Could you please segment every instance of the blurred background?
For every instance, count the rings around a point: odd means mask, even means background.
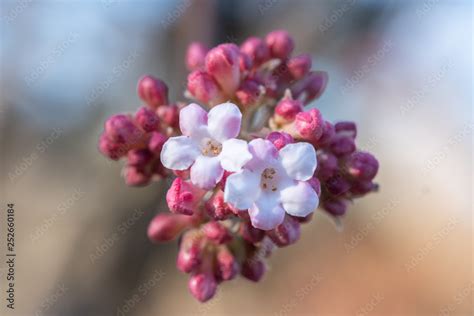
[[[0,104],[2,236],[2,259],[5,247],[6,203],[16,204],[16,299],[14,312],[5,308],[5,260],[0,260],[2,314],[7,315],[472,315],[472,137],[474,126],[472,112],[472,2],[466,1],[287,0],[211,0],[145,1],[109,0],[63,1],[1,0],[1,99]],[[326,215],[319,211],[311,223],[305,226],[299,243],[277,251],[269,260],[269,271],[257,285],[240,278],[220,286],[217,296],[206,304],[199,304],[187,291],[187,277],[175,269],[176,242],[154,246],[146,238],[146,226],[155,213],[167,211],[163,197],[166,187],[158,182],[144,188],[128,188],[121,177],[121,162],[110,162],[97,151],[98,137],[108,116],[120,112],[134,112],[140,104],[135,89],[138,78],[147,73],[163,78],[170,86],[171,100],[182,100],[187,72],[183,61],[187,44],[196,39],[211,45],[230,41],[240,43],[249,35],[265,36],[271,30],[285,28],[296,38],[296,53],[309,52],[313,57],[313,69],[326,70],[330,78],[326,92],[314,103],[328,120],[355,120],[359,126],[358,146],[375,154],[381,166],[377,179],[381,191],[356,201],[343,220],[344,229],[339,232]]]

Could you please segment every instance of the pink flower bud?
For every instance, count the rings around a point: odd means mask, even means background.
[[[345,156],[350,154],[354,152],[356,148],[354,140],[352,137],[350,137],[342,135],[337,135],[335,136],[334,136],[329,146],[333,154],[339,157]]]
[[[190,170],[189,168],[185,170],[172,170],[174,174],[178,177],[179,177],[184,180],[186,180],[190,179]]]
[[[251,58],[247,55],[242,53],[239,56],[239,68],[242,73],[245,72],[249,71],[252,67],[253,66]]]
[[[218,244],[221,244],[229,242],[232,238],[227,228],[218,222],[212,221],[207,223],[203,226],[203,231],[206,237],[210,240]]]
[[[146,185],[150,182],[151,178],[151,174],[147,171],[144,169],[140,167],[130,165],[125,168],[125,181],[127,185],[134,186],[142,186]]]
[[[141,138],[143,136],[143,132],[135,125],[130,116],[121,114],[110,117],[105,123],[105,133],[110,140],[115,142],[124,144],[131,145],[138,142]]]
[[[99,142],[99,149],[102,154],[107,157],[113,160],[117,160],[119,159],[127,153],[126,146],[125,148],[123,144],[119,144],[114,142],[109,139],[108,138],[106,134],[102,134],[100,137]]]
[[[168,105],[159,107],[157,110],[157,114],[163,123],[170,127],[174,128],[178,128],[179,124],[179,109],[176,105],[172,104],[174,105]]]
[[[207,72],[214,77],[224,92],[230,97],[237,89],[240,82],[240,71],[239,60],[240,52],[238,47],[234,44],[222,44],[210,50],[206,56],[205,63]]]
[[[131,165],[139,167],[145,167],[153,158],[153,154],[147,149],[133,149],[128,152],[127,157],[127,161],[128,165]]]
[[[285,98],[278,103],[275,109],[276,119],[277,123],[282,123],[280,124],[291,122],[295,120],[297,114],[303,111],[303,106],[302,102],[298,100],[294,100],[287,98]]]
[[[300,79],[304,77],[310,70],[312,65],[311,56],[308,54],[300,54],[302,55],[295,56],[288,60],[287,64],[288,70],[294,79]]]
[[[341,134],[349,136],[353,138],[356,138],[357,134],[357,128],[355,123],[350,121],[343,121],[341,122],[337,122],[335,125],[335,130],[337,134]]]
[[[301,112],[296,115],[295,120],[295,127],[300,136],[304,139],[312,141],[312,140],[317,141],[322,136],[323,132],[324,121],[320,112],[318,109],[312,109],[306,112]]]
[[[217,264],[217,270],[218,268],[217,275],[223,280],[230,280],[234,278],[238,272],[239,268],[238,264],[235,258],[232,254],[227,247],[219,248],[216,258]]]
[[[351,186],[350,192],[356,195],[363,195],[368,193],[372,191],[376,191],[377,189],[377,185],[370,180],[359,180],[352,183],[352,188]]]
[[[322,136],[314,143],[319,147],[324,147],[328,145],[332,140],[335,135],[335,129],[333,125],[329,122],[325,121],[323,125],[323,132]]]
[[[304,102],[307,103],[319,97],[324,91],[327,85],[328,81],[328,73],[320,71],[316,71],[310,73],[302,79],[292,87],[292,93],[295,98],[299,98],[304,92]]]
[[[338,169],[338,161],[336,157],[332,154],[324,151],[317,154],[317,164],[316,173],[320,179],[325,180],[331,177],[335,174]]]
[[[356,152],[351,155],[346,165],[349,173],[353,176],[359,179],[368,180],[372,180],[376,175],[378,171],[379,165],[378,161],[372,154],[365,152]]]
[[[250,37],[241,45],[240,49],[242,53],[250,57],[254,65],[259,65],[268,60],[270,56],[269,48],[263,40],[257,37]]]
[[[201,244],[202,240],[202,236],[198,235],[194,230],[189,232],[185,233],[181,241],[177,259],[177,268],[181,271],[185,273],[189,273],[197,270],[201,266],[202,262],[202,246]]]
[[[188,76],[187,83],[187,87],[190,93],[198,100],[206,104],[216,104],[222,100],[223,100],[221,93],[217,84],[213,77],[206,72],[201,70],[197,70],[192,72]]]
[[[277,246],[282,247],[287,246],[296,242],[300,237],[300,224],[298,220],[290,216],[286,216],[282,224],[281,224],[274,229],[267,232],[267,235]]]
[[[294,141],[292,136],[284,132],[271,132],[271,133],[267,135],[266,139],[273,143],[275,147],[279,150],[288,144],[293,143],[293,141]]]
[[[168,104],[168,88],[166,84],[161,80],[149,75],[141,77],[138,83],[137,89],[139,97],[149,106],[154,109],[161,105]]]
[[[135,115],[135,120],[136,124],[140,127],[146,132],[151,132],[157,130],[159,127],[159,119],[155,112],[149,108],[147,107],[141,107],[137,112]]]
[[[159,155],[161,151],[163,146],[167,139],[166,136],[159,132],[153,132],[149,140],[148,147],[149,150],[156,155]]]
[[[293,39],[286,30],[277,30],[270,33],[266,36],[265,41],[270,51],[270,55],[275,58],[285,59],[289,57],[293,50],[295,45]]]
[[[199,273],[192,276],[189,281],[188,286],[193,296],[201,302],[205,302],[212,298],[215,294],[217,289],[217,283],[214,276],[210,273],[203,272],[205,273]]]
[[[248,80],[244,81],[236,92],[236,95],[240,103],[244,106],[250,106],[254,104],[259,98],[261,94],[261,91],[259,85],[256,81],[252,80]]]
[[[176,178],[173,182],[166,195],[166,200],[169,208],[171,212],[183,214],[188,215],[192,215],[194,212],[200,199],[203,195],[204,191],[194,186],[188,181],[186,181],[180,178]]]
[[[190,216],[183,215],[177,214],[164,213],[160,213],[153,218],[148,227],[147,235],[149,239],[153,242],[164,242],[169,241],[174,239],[187,227],[191,224],[191,220]]]
[[[323,207],[326,211],[332,215],[336,216],[340,216],[344,215],[347,209],[347,205],[345,201],[346,200],[338,199],[330,199],[332,200],[327,200],[323,202]]]
[[[242,221],[240,225],[239,233],[245,240],[253,244],[260,242],[265,236],[265,231],[263,230],[258,229],[254,227],[253,226],[250,221]]]
[[[244,261],[242,265],[241,271],[241,275],[248,279],[252,281],[257,282],[262,278],[265,272],[265,267],[264,263],[256,258],[251,258],[249,259]]]
[[[336,196],[341,195],[349,191],[351,187],[350,183],[343,177],[340,175],[336,175],[326,180],[325,185],[325,186],[330,193]]]
[[[223,220],[227,218],[232,214],[233,214],[228,204],[224,202],[224,197],[223,192],[220,190],[215,194],[206,202],[205,207],[207,212],[210,217],[216,220]]]
[[[208,51],[208,48],[203,44],[199,42],[193,42],[188,46],[186,54],[186,64],[189,71],[193,71],[198,69],[202,69],[204,66],[205,61],[205,57]]]

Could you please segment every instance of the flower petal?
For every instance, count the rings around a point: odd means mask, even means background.
[[[270,141],[259,138],[250,141],[248,146],[250,152],[253,158],[247,163],[245,167],[252,170],[256,172],[260,172],[267,167],[274,165],[276,163],[278,155],[278,151],[274,145]]]
[[[289,186],[285,188],[280,191],[280,199],[283,207],[286,212],[291,215],[300,217],[304,217],[308,215],[314,211],[317,207],[319,203],[319,199],[316,193],[309,183],[301,181],[298,181],[295,185]]]
[[[196,159],[197,156],[200,155],[200,151],[198,145],[194,140],[187,136],[170,137],[164,144],[160,155],[161,161],[164,166],[169,169],[176,170],[185,170],[191,166]]]
[[[191,166],[190,174],[191,182],[198,187],[207,190],[214,188],[221,179],[223,175],[224,171],[221,166],[219,159],[216,157],[209,157],[201,155],[196,158],[195,163]]]
[[[314,148],[310,143],[300,142],[298,143],[288,144],[279,151],[280,159],[283,167],[289,176],[293,179],[303,181],[309,180],[313,175],[317,164],[316,153]]]
[[[260,180],[260,176],[248,170],[244,169],[242,171],[232,174],[226,179],[226,183],[224,193],[224,201],[231,204],[235,208],[242,210],[250,208],[256,199],[260,190],[259,186]]]
[[[207,135],[207,112],[203,108],[196,104],[192,103],[185,107],[180,110],[179,117],[179,121],[180,129],[183,135],[189,136],[194,138],[199,139]]]
[[[226,170],[232,172],[236,172],[240,170],[252,157],[249,151],[247,142],[243,140],[237,139],[229,139],[222,144],[222,151],[219,156],[221,163],[222,167]]]
[[[209,111],[208,116],[208,130],[211,137],[222,143],[223,142],[228,139],[237,137],[240,131],[242,115],[239,109],[235,104],[231,103],[224,103],[214,107]]]
[[[264,230],[269,230],[273,229],[279,225],[283,222],[285,216],[285,212],[278,200],[278,194],[266,192],[262,191],[260,195],[256,201],[249,210],[249,213],[252,225],[256,228]]]

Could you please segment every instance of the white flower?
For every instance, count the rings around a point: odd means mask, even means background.
[[[196,104],[191,104],[181,109],[179,120],[180,128],[183,136],[172,137],[164,144],[161,154],[161,161],[166,168],[174,170],[185,170],[191,167],[190,171],[191,183],[203,189],[212,189],[221,179],[225,170],[232,172],[238,172],[252,157],[248,149],[248,144],[244,140],[236,139],[240,131],[242,115],[238,107],[231,103],[223,103],[212,108],[208,113]]]
[[[308,143],[302,142],[287,145],[278,151],[270,141],[256,138],[249,143],[249,150],[253,157],[242,170],[229,176],[226,181],[224,193],[224,201],[241,210],[248,209],[253,227],[265,230],[271,230],[283,222],[285,216],[285,212],[293,216],[304,217],[313,212],[319,204],[319,199],[315,191],[307,181],[312,178],[317,164],[315,148]]]

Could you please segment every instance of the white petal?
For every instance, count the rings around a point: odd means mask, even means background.
[[[217,183],[221,180],[224,172],[217,157],[209,157],[201,155],[196,158],[196,162],[192,165],[190,173],[191,182],[198,187],[207,190],[214,188]]]
[[[192,103],[185,107],[180,110],[179,117],[179,121],[180,129],[183,135],[189,136],[194,138],[199,139],[207,135],[207,112],[203,108],[196,104]]]
[[[176,137],[172,137],[167,140],[163,146],[160,156],[162,164],[168,169],[177,170],[185,170],[191,166],[196,159],[197,156],[200,155],[200,151],[198,145],[195,141],[190,138],[186,136],[180,136]]]
[[[237,137],[240,131],[242,115],[239,109],[235,104],[231,103],[224,103],[214,107],[209,111],[208,116],[208,131],[211,137],[217,140],[221,143],[228,139]]]
[[[319,199],[316,193],[312,187],[307,182],[299,181],[294,185],[289,186],[280,191],[280,197],[282,205],[284,209],[287,213],[291,215],[300,217],[304,217],[308,215],[314,211],[317,207],[319,203]]]
[[[278,194],[262,192],[253,206],[249,209],[249,213],[252,225],[257,228],[264,230],[269,230],[273,229],[279,225],[283,222],[285,216],[285,212],[278,200]]]
[[[259,193],[260,176],[248,170],[244,169],[242,171],[235,173],[231,175],[226,179],[226,183],[224,193],[224,202],[229,203],[236,208],[242,210],[250,208],[256,199]]]
[[[287,173],[292,179],[304,181],[309,180],[313,175],[317,165],[316,154],[314,147],[308,143],[302,142],[297,143],[288,144],[279,151],[280,159],[283,167]]]
[[[222,151],[219,156],[223,169],[232,172],[236,172],[240,170],[252,157],[249,151],[247,142],[243,140],[237,139],[229,139],[222,144]]]
[[[278,151],[274,145],[270,141],[259,138],[252,140],[249,144],[249,150],[253,158],[247,163],[246,167],[254,171],[259,172],[268,167],[272,166],[276,163],[278,155]]]

